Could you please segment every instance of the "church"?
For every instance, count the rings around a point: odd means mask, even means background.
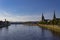
[[[56,21],[55,22],[60,24],[60,18],[57,18],[55,14],[55,10],[54,12],[53,19],[52,20],[48,19],[45,19],[43,13],[42,14],[42,20],[40,21],[45,22],[47,23],[48,22]]]

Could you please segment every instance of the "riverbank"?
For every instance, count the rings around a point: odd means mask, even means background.
[[[56,25],[50,25],[38,24],[38,26],[40,26],[44,28],[48,29],[55,33],[59,33],[60,35],[60,27]]]

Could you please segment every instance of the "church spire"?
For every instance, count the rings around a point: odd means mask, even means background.
[[[54,10],[53,20],[57,19],[56,18],[55,12]]]
[[[42,21],[44,21],[44,17],[42,12]]]

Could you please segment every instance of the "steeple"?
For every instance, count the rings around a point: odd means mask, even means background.
[[[5,20],[6,22],[6,19]]]
[[[42,21],[44,21],[44,17],[42,12]]]
[[[56,18],[55,12],[54,10],[53,20],[57,19]]]

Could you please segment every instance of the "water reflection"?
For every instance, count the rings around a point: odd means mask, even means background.
[[[59,40],[60,38],[59,36],[53,35],[54,34],[50,31],[46,29],[38,27],[39,26],[35,26],[23,25],[10,25],[12,26],[0,28],[0,40]]]
[[[8,27],[2,27],[4,28],[0,28],[0,40],[7,40],[8,36],[7,37],[8,31]]]
[[[44,32],[45,34],[44,30],[45,32],[44,28],[41,28],[42,33],[41,31],[41,37],[44,38]]]
[[[8,29],[8,27],[4,27],[7,29]]]

